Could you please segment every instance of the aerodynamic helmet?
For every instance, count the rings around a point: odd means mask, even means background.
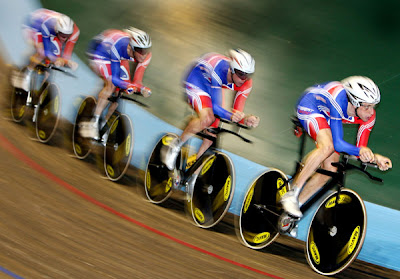
[[[231,58],[230,65],[233,74],[234,72],[235,74],[235,70],[238,70],[242,72],[247,74],[251,74],[254,73],[255,69],[255,61],[250,54],[245,51],[241,49],[235,49],[229,51],[229,57]]]
[[[73,33],[74,25],[74,24],[73,20],[69,17],[65,15],[60,15],[56,23],[55,30],[58,34],[59,32],[61,33],[69,35]]]
[[[342,80],[341,82],[345,89],[350,102],[356,107],[360,107],[361,103],[379,104],[380,100],[380,92],[378,87],[372,80],[367,77],[363,76],[351,76]]]

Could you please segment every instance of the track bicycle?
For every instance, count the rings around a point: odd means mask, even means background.
[[[76,116],[72,133],[72,145],[75,156],[79,159],[85,159],[91,152],[95,145],[100,146],[103,150],[102,163],[106,176],[112,181],[117,181],[123,177],[127,170],[130,164],[132,156],[134,143],[133,125],[131,120],[128,115],[115,110],[109,118],[105,121],[100,121],[101,125],[99,130],[100,138],[98,141],[82,137],[78,131],[82,122],[89,122],[93,116],[97,101],[93,96],[88,96],[83,99],[80,105]],[[108,108],[114,103],[124,100],[132,101],[142,106],[148,106],[126,94],[117,87],[112,96],[108,99],[110,102]],[[104,112],[108,111],[105,108]],[[141,94],[139,92],[135,94]]]
[[[168,133],[162,136],[155,146],[148,161],[145,177],[145,192],[149,201],[156,204],[160,204],[167,200],[174,191],[182,191],[186,196],[186,207],[192,218],[196,226],[203,228],[211,228],[220,222],[227,212],[232,201],[235,187],[235,173],[233,163],[229,156],[217,149],[219,136],[223,133],[229,133],[238,137],[246,142],[252,142],[239,134],[241,128],[248,128],[240,124],[226,121],[221,119],[220,123],[224,121],[240,127],[237,132],[223,128],[221,123],[218,128],[208,128],[208,131],[215,135],[216,137],[211,136],[204,132],[198,133],[197,135],[212,141],[212,145],[196,160],[197,154],[190,154],[190,143],[186,143],[182,148],[177,160],[175,169],[170,172],[161,159],[161,148],[168,146],[173,139],[179,136],[172,133]]]
[[[318,193],[301,206],[300,210],[304,213],[313,205],[317,205],[317,209],[308,228],[307,239],[305,246],[305,252],[308,263],[315,272],[324,275],[334,275],[344,270],[355,260],[361,249],[366,235],[367,218],[365,205],[361,197],[354,191],[345,187],[345,179],[347,171],[356,170],[365,174],[374,181],[383,182],[383,180],[374,176],[367,171],[367,167],[378,167],[374,164],[364,163],[353,157],[342,153],[339,161],[331,164],[337,168],[336,173],[319,168],[316,172],[332,177]],[[282,196],[289,190],[288,177],[280,170],[271,168],[260,175],[253,181],[246,194],[242,204],[240,213],[235,222],[237,234],[243,245],[253,249],[262,249],[274,242],[281,232],[282,226],[296,226],[297,219],[288,220],[279,202]],[[295,130],[301,133],[300,158],[296,166],[296,172],[301,167],[300,163],[304,152],[306,134],[297,118],[294,118]]]
[[[32,75],[31,82],[29,86],[29,91],[15,87],[12,81],[11,104],[11,115],[14,122],[20,123],[24,123],[25,120],[30,117],[35,126],[35,133],[38,140],[43,143],[49,142],[53,136],[57,128],[61,111],[61,99],[59,87],[51,81],[54,77],[54,70],[61,72],[69,76],[76,77],[67,71],[52,64],[41,63],[35,66]],[[25,68],[21,69],[13,69],[11,75],[12,80],[22,76]]]

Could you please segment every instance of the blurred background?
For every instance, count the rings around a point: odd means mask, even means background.
[[[398,64],[398,55],[400,22],[398,18],[400,2],[388,0],[362,2],[338,0],[321,2],[316,0],[293,1],[261,0],[238,1],[216,0],[210,1],[188,0],[145,0],[97,0],[77,1],[41,0],[42,6],[69,15],[77,24],[81,32],[80,38],[75,48],[75,53],[86,64],[85,51],[91,38],[108,28],[120,29],[132,26],[145,30],[151,35],[153,42],[153,58],[144,76],[144,84],[152,89],[153,95],[145,101],[150,105],[149,112],[177,127],[184,128],[185,118],[191,111],[183,97],[181,78],[186,66],[195,58],[207,52],[218,52],[224,54],[231,48],[241,48],[249,52],[256,59],[256,72],[253,77],[253,91],[246,104],[245,112],[261,116],[261,122],[259,128],[244,132],[255,141],[252,145],[245,145],[227,136],[223,142],[223,148],[264,166],[279,168],[289,174],[293,173],[299,142],[293,135],[290,117],[294,112],[294,107],[303,90],[314,83],[342,79],[350,75],[366,75],[375,81],[381,89],[382,100],[377,109],[377,121],[370,138],[370,146],[373,151],[388,156],[392,159],[394,168],[386,173],[374,173],[386,180],[382,187],[357,174],[348,176],[349,187],[357,191],[365,200],[399,210],[400,189],[397,185],[400,174],[398,169],[400,133],[393,121],[398,119],[397,108],[399,100],[400,72]],[[348,124],[345,129],[345,139],[354,144],[357,127]],[[309,139],[308,149],[314,148],[313,143]]]

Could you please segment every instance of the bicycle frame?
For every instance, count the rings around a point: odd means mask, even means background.
[[[187,170],[185,167],[187,163],[189,156],[189,152],[185,152],[185,154],[181,153],[181,158],[179,166],[179,170],[184,174],[184,178],[181,182],[181,185],[185,185],[185,184],[191,177],[195,172],[197,170],[201,167],[205,159],[214,154],[214,150],[218,147],[219,141],[218,133],[219,134],[224,132],[232,134],[239,137],[247,142],[251,142],[251,141],[242,136],[237,133],[233,132],[233,131],[222,128],[224,122],[228,123],[228,121],[221,119],[219,128],[209,128],[208,131],[216,135],[216,138],[204,132],[196,133],[203,139],[207,139],[213,142],[211,145]],[[241,128],[246,128],[248,127],[237,124]]]

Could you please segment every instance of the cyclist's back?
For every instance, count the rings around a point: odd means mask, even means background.
[[[328,128],[317,119],[323,116],[326,120],[332,132],[333,143],[337,152],[345,152],[351,155],[359,156],[359,146],[367,146],[369,135],[375,123],[376,114],[374,113],[368,121],[364,121],[356,116],[349,116],[347,109],[348,105],[348,100],[346,91],[341,82],[335,81],[328,82],[314,85],[306,89],[303,95],[300,99],[297,106],[297,114],[303,125],[315,140],[319,128]],[[356,146],[346,143],[343,139],[343,132],[342,123],[359,124],[359,132],[357,136],[357,142]],[[318,122],[318,126],[310,122]]]
[[[185,83],[186,87],[192,90],[200,90],[208,94],[211,99],[214,113],[224,119],[231,119],[232,113],[222,107],[224,103],[222,91],[223,88],[232,90],[237,92],[236,93],[232,107],[235,110],[243,111],[246,100],[252,89],[252,79],[246,80],[240,87],[233,83],[228,82],[228,73],[230,66],[230,59],[223,55],[216,53],[207,53],[198,59],[195,65],[187,76]],[[191,99],[194,95],[188,95]],[[194,100],[190,101],[194,104]]]
[[[43,57],[47,57],[53,61],[58,57],[62,57],[68,60],[70,59],[75,45],[79,37],[80,32],[78,28],[74,22],[72,31],[64,45],[57,36],[58,32],[62,32],[57,30],[57,22],[63,15],[55,11],[50,10],[46,9],[39,9],[34,11],[27,20],[26,25],[30,30],[29,39],[33,40],[35,44],[42,42],[44,50]]]

